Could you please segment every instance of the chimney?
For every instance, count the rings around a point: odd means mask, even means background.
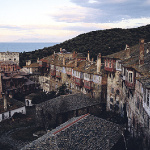
[[[97,73],[100,73],[101,69],[101,53],[99,53],[97,57]]]
[[[37,60],[37,63],[39,63],[39,57]]]
[[[5,93],[3,97],[4,103],[4,110],[7,111],[7,98]]]
[[[77,52],[75,50],[73,53],[73,59],[77,56]]]
[[[9,93],[9,98],[13,98],[13,92],[11,90]]]
[[[62,48],[60,48],[60,52],[62,52]]]
[[[126,49],[125,47],[126,54],[126,58],[130,58],[130,48],[126,43]]]
[[[31,60],[27,60],[26,62],[26,66],[29,66],[31,64]]]
[[[139,42],[139,51],[140,49],[139,56],[139,65],[145,64],[144,63],[144,39],[140,39]]]
[[[88,61],[90,61],[90,55],[88,50],[87,62]]]
[[[93,57],[91,61],[94,62],[94,58]]]
[[[77,67],[77,57],[75,60],[75,67]]]
[[[65,57],[63,55],[63,64],[65,67]]]

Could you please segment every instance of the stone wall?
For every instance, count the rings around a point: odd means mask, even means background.
[[[36,110],[37,124],[41,126],[43,126],[47,124],[47,126],[55,126],[64,122],[73,117],[79,116],[88,113],[95,114],[101,111],[102,109],[101,105],[97,100],[93,99],[90,98],[85,95],[80,93],[80,94],[71,95],[61,96],[50,100],[40,104],[36,105]]]

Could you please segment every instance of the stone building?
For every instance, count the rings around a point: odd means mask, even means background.
[[[36,105],[36,114],[37,120],[39,125],[46,126],[46,128],[49,126],[56,126],[64,122],[73,117],[79,116],[87,113],[96,114],[97,114],[102,111],[102,106],[98,100],[92,99],[87,96],[87,95],[80,93],[77,94],[60,96],[50,100]]]
[[[1,76],[0,85],[1,92],[0,94],[2,98],[2,93],[6,93],[10,96],[12,97],[14,94],[19,92],[20,93],[25,94],[25,95],[35,91],[35,83],[29,79],[29,74],[22,72],[18,71],[15,71],[11,72],[1,72],[0,75]]]
[[[1,61],[0,63],[0,67],[1,71],[5,72],[9,72],[16,71],[21,69],[17,64],[16,62],[10,61]]]
[[[99,98],[100,101],[101,99],[102,95],[105,102],[106,95],[106,91],[107,79],[105,75],[104,70],[101,63],[101,54],[98,55],[97,62],[91,61],[90,62],[89,56],[90,58],[89,52],[87,58],[85,57],[81,57],[82,55],[75,52],[74,52],[72,56],[73,57],[67,57],[64,53],[63,57],[60,57],[60,56],[56,54],[52,55],[52,59],[50,63],[50,90],[57,90],[58,87],[65,83],[70,93],[74,93],[81,92],[85,94],[90,94],[88,95],[94,98]],[[103,95],[100,94],[103,93]]]
[[[6,51],[8,52],[0,52],[0,61],[13,61],[15,63],[19,66],[19,52],[12,52]]]
[[[10,98],[5,95],[4,97],[3,95],[3,99],[0,99],[0,122],[3,120],[11,118],[15,113],[19,113],[26,114],[26,109],[24,103],[21,102],[14,99]]]
[[[128,129],[132,134],[134,136],[142,136],[143,133],[147,133],[145,135],[149,136],[149,116],[150,118],[149,109],[149,86],[150,84],[149,79],[150,73],[149,75],[150,69],[150,53],[149,51],[150,47],[150,43],[144,43],[144,39],[140,39],[139,44],[132,47],[126,46],[126,49],[117,53],[103,57],[105,58],[105,71],[106,69],[108,75],[107,84],[107,110],[115,111],[119,113],[124,114],[124,117],[127,113],[128,123]],[[118,103],[118,109],[115,108]]]

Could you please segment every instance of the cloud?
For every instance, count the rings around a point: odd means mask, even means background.
[[[22,28],[18,26],[14,26],[12,25],[13,26],[9,25],[0,25],[0,28],[3,29],[7,29],[18,30],[22,29]]]
[[[61,9],[57,12],[49,14],[51,16],[52,16],[55,21],[62,22],[72,23],[81,22],[97,22],[99,16],[100,16],[104,15],[102,11],[100,9],[88,8],[83,7],[79,6],[70,6],[72,7],[67,7],[59,8]]]
[[[97,29],[98,27],[101,28],[105,29],[118,28],[125,28],[123,29],[132,28],[136,28],[142,26],[146,26],[144,25],[150,24],[150,16],[149,18],[145,18],[146,17],[142,18],[139,18],[125,19],[120,20],[122,21],[118,21],[111,23],[106,23],[96,24]]]
[[[75,25],[71,26],[71,24],[69,27],[69,25],[63,28],[63,29],[68,30],[70,30],[78,32],[81,34],[82,33],[98,30],[110,29],[115,28],[125,28],[123,29],[131,28],[135,28],[140,26],[144,26],[148,24],[150,24],[150,17],[148,18],[140,18],[124,19],[123,17],[121,21],[117,21],[112,23],[111,22],[107,23],[81,23],[81,24],[79,23]]]
[[[150,5],[150,0],[146,0],[144,4],[146,5]]]
[[[100,0],[88,0],[90,1],[84,0],[71,0],[71,2],[72,2],[78,6],[83,7],[87,9],[88,14],[92,14],[90,13],[90,9],[94,9],[95,11],[91,12],[94,13],[91,15],[96,16],[98,17],[96,18],[95,16],[92,21],[99,23],[103,23],[117,21],[121,21],[123,17],[124,18],[127,19],[131,18],[148,17],[149,17],[150,11],[148,5],[144,5],[145,2],[147,2],[147,4],[150,4],[150,0],[145,1],[137,0]],[[100,13],[96,13],[100,11],[102,13],[98,14]]]

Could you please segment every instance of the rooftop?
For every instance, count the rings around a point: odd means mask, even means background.
[[[45,110],[45,106],[47,106],[49,110],[53,110],[54,107],[55,109],[56,114],[62,113],[74,110],[81,109],[79,108],[84,108],[88,106],[91,106],[99,104],[99,101],[88,97],[87,95],[80,93],[76,93],[78,94],[64,95],[60,96],[55,98],[42,103],[36,105],[37,109],[38,107],[42,108],[41,107]]]
[[[24,106],[25,104],[12,98],[9,98],[8,96],[7,101],[8,106],[6,107],[8,107],[7,110],[7,111],[4,111],[4,100],[2,99],[0,99],[0,114],[6,112],[11,110],[15,110],[16,109]]]
[[[31,68],[38,68],[39,66],[39,64],[37,63],[32,63],[32,64],[25,66],[22,67]]]
[[[94,149],[108,150],[112,148],[122,136],[122,128],[118,125],[114,123],[105,120],[88,114],[79,117],[75,117],[64,123],[55,129],[48,133],[22,148],[22,150],[30,150],[30,149],[34,150],[47,149],[51,150],[68,149],[79,149],[96,150]]]

